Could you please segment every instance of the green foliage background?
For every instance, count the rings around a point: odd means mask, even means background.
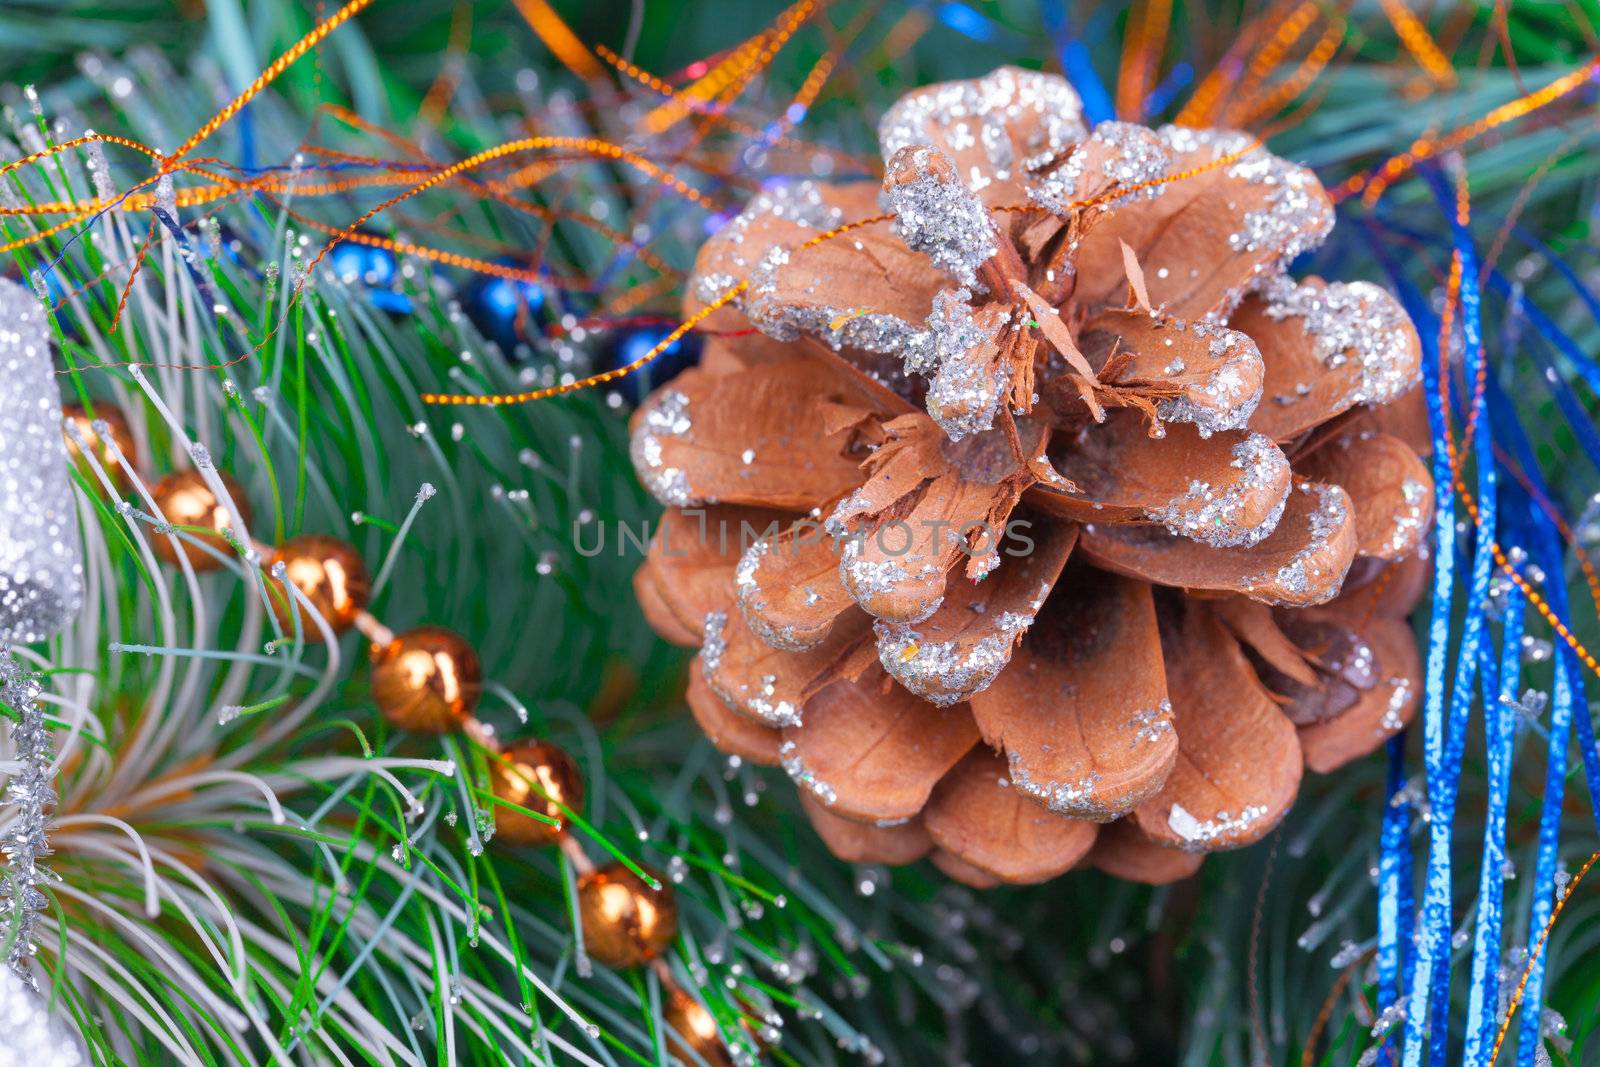
[[[274,521],[282,530],[346,531],[376,560],[389,545],[388,528],[350,523],[352,510],[397,521],[423,478],[441,482],[442,498],[422,510],[381,613],[388,619],[439,621],[473,637],[492,675],[533,708],[534,722],[579,752],[595,793],[613,798],[594,818],[615,842],[648,823],[697,868],[685,895],[700,895],[687,973],[718,975],[716,915],[740,911],[749,922],[731,938],[752,955],[781,956],[804,944],[826,959],[820,975],[790,1002],[766,974],[787,1035],[770,1053],[789,1063],[852,1062],[844,1035],[863,1034],[891,1062],[1355,1063],[1369,1044],[1371,986],[1363,966],[1332,1005],[1323,1042],[1304,1046],[1341,971],[1328,965],[1344,943],[1368,943],[1374,926],[1371,880],[1384,785],[1380,758],[1307,785],[1292,816],[1267,844],[1208,860],[1199,879],[1153,892],[1082,872],[1046,886],[976,895],[947,885],[929,870],[853,870],[826,857],[799,816],[782,775],[725,774],[680,709],[682,655],[652,639],[631,603],[628,559],[575,557],[566,534],[581,511],[632,523],[653,513],[625,458],[623,417],[594,395],[459,419],[420,408],[417,391],[446,384],[456,350],[476,343],[442,298],[420,300],[414,321],[389,321],[340,290],[310,302],[263,370],[297,414],[292,437],[272,442],[278,470],[255,481],[283,491]],[[0,6],[0,80],[47,89],[47,101],[79,108],[110,132],[149,108],[187,130],[210,112],[217,77],[236,90],[317,21],[319,7],[303,0],[11,0]],[[535,71],[543,91],[580,90],[507,2],[470,5],[470,46],[454,57],[447,46],[466,9],[448,0],[381,1],[282,77],[252,114],[267,157],[304,137],[318,103],[340,102],[388,128],[411,131],[422,97],[447,61],[464,65],[473,88],[433,131],[445,155],[463,156],[495,142],[517,105],[518,73]],[[1521,68],[1478,42],[1494,38],[1495,4],[1477,3],[1456,89],[1416,108],[1395,106],[1415,72],[1375,3],[1347,4],[1351,48],[1321,81],[1318,109],[1271,144],[1333,181],[1402,147],[1427,129],[1458,124],[1590,57],[1600,3],[1511,3],[1506,24]],[[1002,62],[1048,65],[1051,53],[1031,2],[978,3],[999,28],[993,41],[975,42],[937,23],[897,56],[881,42],[914,8],[885,3],[799,131],[811,140],[870,155],[876,115],[909,85],[981,73]],[[1542,182],[1521,206],[1521,223],[1594,274],[1595,122],[1584,112],[1491,137],[1468,154],[1478,229],[1485,244],[1519,200],[1528,175],[1549,160]],[[581,37],[622,50],[633,35],[637,64],[659,74],[741,41],[771,21],[779,6],[742,0],[653,1],[629,2],[556,2]],[[563,972],[607,1032],[597,1045],[618,1062],[652,1062],[651,990],[629,976],[578,982],[567,970],[562,874],[549,857],[504,865],[498,877],[529,926],[528,953]],[[1550,1005],[1570,1022],[1563,1062],[1599,1062],[1600,969],[1583,961],[1600,937],[1600,908],[1588,893],[1571,906],[1550,947]],[[1527,367],[1501,364],[1502,385],[1526,401],[1526,421],[1572,515],[1581,512],[1596,480]],[[80,51],[132,56],[141,48],[163,56],[188,80],[167,97],[110,108],[75,64]],[[1209,69],[1255,4],[1177,3],[1169,58]],[[1596,322],[1534,261],[1525,273],[1528,290],[1591,353],[1600,348]],[[1510,832],[1518,868],[1530,869],[1542,767],[1530,751],[1518,766]],[[757,97],[778,108],[827,46],[808,30],[778,57]],[[1113,74],[1126,12],[1115,2],[1074,11],[1104,77]],[[1481,741],[1469,741],[1458,834],[1463,858],[1477,853],[1483,812]],[[513,243],[533,237],[520,221],[486,210],[456,219],[472,233]],[[1576,773],[1565,852],[1574,868],[1595,844]],[[1389,210],[1438,231],[1424,189],[1414,181],[1392,190]],[[340,332],[341,367],[320,365],[302,338],[312,328]],[[369,727],[374,718],[359,670],[333,703]],[[1382,277],[1354,238],[1339,246],[1341,277]],[[737,872],[759,888],[730,909],[722,857],[737,853]],[[507,485],[526,485],[530,498],[483,516],[476,503]],[[1508,884],[1508,928],[1516,932],[1534,886]],[[258,302],[260,280],[224,266],[244,307]],[[1417,253],[1406,264],[1421,285],[1436,286],[1440,261]],[[676,232],[660,250],[681,267],[692,258],[692,237]],[[487,1041],[463,1046],[463,1062],[499,1062]],[[109,342],[140,359],[137,333]],[[115,685],[136,690],[143,676],[130,668]],[[518,466],[528,452],[540,458],[538,477]],[[432,426],[426,442],[406,430],[420,419]],[[102,294],[92,329],[110,324]],[[1458,922],[1471,915],[1469,896],[1459,896]],[[550,557],[557,580],[535,578]],[[842,26],[858,6],[828,14]],[[489,381],[509,375],[479,363]],[[1513,241],[1508,261],[1530,255]]]

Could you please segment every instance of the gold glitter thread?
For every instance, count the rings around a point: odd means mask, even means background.
[[[1119,117],[1129,121],[1140,121],[1145,115],[1144,103],[1149,91],[1151,78],[1166,44],[1166,34],[1171,18],[1171,0],[1144,0],[1129,17],[1131,23],[1137,22],[1137,29],[1127,36],[1120,66],[1115,109]]]
[[[695,326],[717,310],[734,300],[748,288],[748,282],[741,281],[681,324],[644,355],[624,366],[558,386],[516,394],[422,394],[421,399],[425,404],[464,406],[496,406],[529,402],[577,391],[621,378],[643,367],[690,331]]]
[[[1243,125],[1250,125],[1273,115],[1297,97],[1318,78],[1344,42],[1347,23],[1343,17],[1336,15],[1306,57],[1288,77],[1279,82],[1256,102],[1249,104],[1244,112]]]
[[[405,191],[380,203],[363,214],[327,242],[305,268],[307,277],[337,244],[352,237],[362,225],[384,210],[485,163],[518,153],[546,148],[567,148],[626,163],[673,189],[694,203],[708,210],[716,210],[716,205],[680,179],[626,148],[599,139],[566,137],[535,137],[515,140],[491,148],[446,167]],[[216,370],[233,366],[255,355],[269,344],[299,301],[300,290],[298,286],[284,316],[280,317],[253,348],[229,360],[204,364],[178,364],[176,369],[195,370]],[[168,366],[144,361],[125,361],[95,365],[95,369],[131,366]]]
[[[1600,850],[1596,850],[1585,862],[1560,896],[1543,928],[1523,974],[1510,1000],[1506,1015],[1497,1033],[1489,1063],[1492,1067],[1510,1029],[1512,1020],[1522,1000],[1533,970],[1541,955],[1556,922],[1580,882],[1600,858]]]
[[[1440,363],[1439,386],[1441,408],[1445,421],[1443,438],[1451,471],[1453,487],[1476,526],[1482,525],[1477,501],[1463,479],[1461,456],[1450,429],[1449,375],[1447,363],[1455,309],[1458,304],[1463,266],[1459,250],[1453,253],[1445,305],[1441,315],[1440,340],[1438,346]],[[1488,544],[1494,559],[1501,570],[1517,587],[1528,601],[1593,674],[1600,678],[1600,663],[1557,615],[1544,598],[1516,568],[1498,542],[1491,539]],[[1458,176],[1456,192],[1456,214],[1458,223],[1465,227],[1470,220],[1470,202],[1464,169]],[[1474,406],[1487,380],[1481,374],[1475,384]],[[1591,592],[1597,585],[1591,581]]]
[[[81,211],[32,234],[18,238],[0,245],[0,252],[8,251],[38,243],[65,230],[95,214],[96,208]],[[163,175],[185,171],[200,170],[203,163],[221,163],[219,159],[208,159],[188,162],[158,173],[134,186],[135,190],[147,187],[158,182]],[[22,209],[0,209],[0,214],[36,214],[40,212]]]
[[[596,54],[623,74],[664,97],[673,98],[678,93],[672,86],[625,59],[601,43],[595,45]],[[796,95],[794,102],[806,107],[813,101],[842,54],[842,49],[832,49],[820,59]],[[770,140],[771,145],[819,153],[866,168],[864,161],[826,146],[813,144],[789,135]],[[736,118],[725,110],[707,118],[735,133],[755,139],[767,139],[770,134]],[[791,130],[793,126],[786,116],[778,123],[782,129]],[[848,28],[841,36],[848,38],[851,32]],[[813,91],[812,80],[818,81]]]
[[[340,195],[362,188],[390,187],[415,181],[415,174],[373,174],[326,182],[302,183],[272,175],[249,181],[234,181],[219,177],[213,183],[177,191],[174,202],[180,207],[193,207],[249,193],[260,193],[277,202],[270,194],[288,191],[298,199]],[[486,183],[472,181],[459,175],[452,177],[470,191],[493,197],[513,209],[547,221],[572,221],[618,243],[627,243],[628,236],[580,212],[556,210],[515,200],[508,191],[531,183],[515,176]],[[427,246],[389,240],[378,235],[354,233],[347,240],[427,259],[492,276],[531,281],[539,277],[537,272],[450,253]],[[158,200],[153,194],[129,193],[119,197],[69,201],[50,201],[10,208],[0,208],[0,215],[41,215],[79,211],[76,221],[95,211],[110,209],[128,212],[145,211]],[[637,249],[638,258],[659,273],[677,275],[677,271],[647,248]],[[331,235],[343,231],[285,208],[290,217],[307,226]],[[312,148],[314,153],[361,164],[378,164],[376,158]]]
[[[0,178],[22,167],[40,162],[69,149],[91,143],[103,143],[119,145],[136,150],[153,158],[160,159],[159,153],[145,145],[133,140],[112,135],[96,133],[89,133],[61,142],[22,157],[12,162],[0,167]]]
[[[733,301],[748,288],[748,281],[741,281],[689,318],[647,353],[627,365],[558,386],[515,394],[423,394],[421,400],[428,404],[462,406],[494,406],[530,402],[577,391],[619,379],[643,367],[715,311]],[[1213,169],[1228,165],[1262,146],[1256,139],[1243,148],[1196,167],[1116,189],[1069,205],[1070,211],[1080,211],[1153,187],[1194,177]],[[892,220],[895,216],[890,212],[849,222],[818,234],[797,247],[798,253],[865,226]],[[1014,212],[1043,212],[1043,208],[1032,205],[1004,205],[991,210]]]
[[[542,274],[538,269],[519,267],[480,259],[428,246],[359,231],[339,240],[387,250],[398,255],[408,255],[494,277],[536,283],[554,279],[559,282],[562,278]],[[344,232],[338,227],[326,224],[286,208],[285,213],[304,226],[331,235],[340,235]],[[654,255],[640,255],[640,261],[662,273],[676,276],[677,272]],[[619,231],[603,232],[612,228],[595,223],[596,231],[621,243],[627,239]],[[565,216],[565,212],[550,212],[556,216]],[[574,222],[582,219],[574,213]]]
[[[1457,80],[1453,67],[1418,17],[1406,5],[1402,0],[1380,0],[1382,7],[1402,43],[1437,85],[1446,88],[1454,87]]]
[[[1352,176],[1330,193],[1336,204],[1360,192],[1364,206],[1372,206],[1392,183],[1411,171],[1420,163],[1458,147],[1488,131],[1536,111],[1575,91],[1600,72],[1600,56],[1540,89],[1496,107],[1480,118],[1438,138],[1426,136],[1420,137],[1404,152],[1389,159],[1375,170]]]
[[[534,31],[557,58],[572,71],[587,81],[603,76],[604,70],[588,49],[546,0],[514,0],[515,7]]]
[[[239,112],[251,99],[262,91],[295,61],[319,43],[330,33],[369,5],[373,0],[351,0],[330,18],[314,28],[278,57],[242,92],[225,106],[166,159],[174,161],[181,159]]]
[[[1320,7],[1308,0],[1301,4],[1279,24],[1271,39],[1256,53],[1236,91],[1230,95],[1235,102],[1223,109],[1223,125],[1233,125],[1246,106],[1258,96],[1260,88],[1271,71],[1277,68],[1286,54],[1315,21]]]
[[[1292,0],[1278,0],[1272,8],[1244,24],[1237,36],[1219,61],[1203,79],[1174,119],[1175,126],[1196,127],[1210,125],[1215,115],[1218,101],[1233,83],[1232,70],[1236,68],[1235,57],[1242,58],[1249,49],[1254,47],[1268,25],[1287,16]]]
[[[816,0],[800,0],[779,17],[775,28],[765,31],[736,48],[732,54],[681,92],[673,93],[668,100],[651,111],[644,119],[645,129],[653,135],[664,132],[683,119],[698,105],[714,99],[730,99],[727,94],[741,91],[751,78],[768,66],[776,54],[817,9]]]
[[[126,308],[134,282],[145,262],[149,251],[157,237],[157,218],[152,214],[145,237],[137,253],[125,284],[120,294],[115,313],[111,322],[109,332],[114,334],[118,331],[121,319]]]

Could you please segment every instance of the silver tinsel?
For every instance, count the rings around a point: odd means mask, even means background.
[[[89,1062],[75,1034],[60,1018],[51,1016],[45,999],[14,975],[0,968],[0,1063],[26,1065],[30,1067],[79,1067]]]
[[[36,295],[13,282],[0,279],[0,646],[38,642],[58,632],[79,610],[83,593],[82,563],[62,429],[61,405],[52,365],[45,312]]]
[[[6,877],[0,881],[0,914],[14,918],[20,929],[6,932],[11,935],[8,963],[13,973],[31,986],[34,981],[27,965],[35,946],[34,929],[36,915],[48,902],[38,887],[50,877],[39,862],[50,853],[45,830],[47,814],[56,799],[52,784],[46,774],[51,758],[51,743],[37,699],[40,689],[38,678],[23,668],[4,648],[0,646],[0,701],[16,715],[10,727],[11,757],[19,766],[8,780],[3,799],[12,812],[0,836],[0,847],[7,859]]]
[[[38,700],[40,681],[13,658],[7,646],[41,641],[60,631],[80,609],[83,593],[81,552],[61,427],[61,408],[51,361],[45,312],[36,296],[14,283],[0,280],[0,701],[11,711],[10,756],[16,768],[5,784],[4,801],[9,816],[0,827],[0,850],[8,860],[4,880],[0,882],[0,913],[9,918],[7,969],[0,973],[0,1061],[62,1067],[86,1062],[75,1037],[61,1020],[51,1018],[28,965],[34,951],[37,914],[48,902],[40,887],[50,876],[39,864],[49,853],[45,822],[56,797],[50,779],[51,741]]]

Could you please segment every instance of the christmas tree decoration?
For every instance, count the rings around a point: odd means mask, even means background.
[[[514,808],[499,804],[493,807],[496,839],[512,845],[542,847],[558,842],[563,831],[564,809],[581,813],[584,793],[582,777],[573,758],[557,746],[543,742],[529,742],[513,746],[488,762],[494,795],[500,800],[542,814],[555,821],[556,825],[535,819]]]
[[[30,285],[33,291],[46,308],[49,320],[66,339],[79,340],[84,336],[79,324],[79,318],[71,309],[71,305],[78,294],[65,282],[63,273],[60,269],[45,270],[36,268],[22,276],[22,280]]]
[[[713,1016],[703,1005],[682,989],[674,989],[663,1008],[663,1018],[672,1032],[672,1041],[668,1050],[676,1055],[680,1051],[671,1044],[679,1043],[690,1052],[704,1061],[707,1067],[733,1067],[734,1061],[721,1037],[720,1031]]]
[[[674,889],[657,878],[660,888],[653,888],[624,864],[612,863],[586,874],[579,882],[578,899],[585,949],[593,958],[610,967],[621,968],[637,966],[658,957],[677,937],[678,912]]]
[[[53,345],[20,420],[0,405],[0,455],[37,413],[52,440],[9,468],[64,471],[83,609],[0,659],[0,914],[6,917],[0,1060],[110,1064],[740,1064],[1092,1063],[1573,1064],[1592,1061],[1596,745],[1584,682],[1598,676],[1592,549],[1600,537],[1594,301],[1581,207],[1596,201],[1592,4],[1255,4],[1128,1],[912,5],[795,0],[761,15],[732,0],[461,3],[242,4],[0,5],[0,274],[32,289]],[[163,511],[157,479],[188,466],[197,506]]]
[[[631,404],[637,405],[652,388],[664,384],[681,372],[699,362],[703,344],[699,335],[691,332],[668,345],[638,372],[623,379],[618,387]],[[602,358],[596,368],[603,371],[627,367],[648,354],[669,336],[672,328],[659,326],[623,327],[608,332],[602,344]]]
[[[131,429],[125,417],[113,405],[97,404],[93,416],[81,405],[64,405],[63,417],[71,422],[76,433],[65,435],[67,453],[92,483],[95,477],[77,442],[81,438],[119,492],[126,492],[131,483],[117,456],[121,455],[131,465],[137,467],[138,459]]]
[[[1329,772],[1404,728],[1422,686],[1406,599],[1381,613],[1352,610],[1339,595],[1356,558],[1392,565],[1417,555],[1431,522],[1433,482],[1422,456],[1372,421],[1419,380],[1419,337],[1395,298],[1368,282],[1292,281],[1285,266],[1328,236],[1333,210],[1316,177],[1233,131],[1083,122],[1075,93],[1057,77],[1005,67],[980,80],[932,86],[906,95],[880,122],[884,182],[804,183],[765,190],[703,248],[689,287],[688,316],[742,282],[744,295],[706,320],[725,332],[701,366],[654,393],[633,418],[633,457],[641,480],[663,503],[697,517],[699,543],[670,513],[635,584],[662,635],[702,645],[691,701],[702,723],[743,717],[743,730],[707,730],[739,755],[779,763],[806,793],[823,839],[853,860],[905,862],[928,854],[948,875],[976,886],[1043,881],[1085,861],[1126,872],[1190,869],[1120,861],[1116,839],[1096,849],[1100,825],[1126,819],[1140,832],[1119,847],[1209,852],[1257,842],[1289,811],[1305,766]]]
[[[319,535],[303,535],[283,543],[274,550],[266,569],[275,576],[281,571],[283,579],[294,586],[337,634],[347,630],[366,607],[370,592],[370,580],[365,564],[354,547],[338,539]],[[279,585],[270,601],[284,628],[292,631],[301,612],[299,606],[283,587]],[[314,626],[302,626],[307,640],[321,641],[320,630]]]
[[[476,652],[462,636],[440,626],[421,626],[381,643],[372,644],[372,696],[382,714],[399,729],[425,733],[443,733],[457,728],[469,719],[479,700],[483,676]]]
[[[65,1021],[50,1014],[45,1000],[36,990],[30,989],[18,975],[7,969],[0,969],[0,1062],[33,1067],[87,1067],[89,1061],[78,1038]]]
[[[527,344],[542,336],[551,319],[545,288],[533,282],[494,275],[478,275],[466,285],[461,295],[462,305],[471,321],[485,337],[495,342],[508,357],[514,355],[519,344]],[[502,258],[500,265],[525,268],[525,264]]]
[[[228,503],[221,499],[204,476],[196,469],[170,473],[150,490],[162,520],[174,527],[183,528],[182,533],[151,539],[151,548],[159,558],[173,566],[179,565],[180,552],[195,571],[212,571],[223,567],[223,559],[234,552],[228,537],[234,533],[234,517]],[[216,470],[212,476],[219,479],[229,499],[247,524],[250,520],[249,503],[242,489],[228,474]]]
[[[53,636],[79,611],[83,595],[83,564],[61,430],[61,410],[52,372],[50,342],[44,311],[36,297],[12,281],[0,279],[0,419],[4,420],[0,438],[0,614],[0,646],[30,644]]]
[[[361,240],[349,239],[338,242],[328,253],[327,262],[334,275],[346,285],[359,285],[365,288],[369,302],[380,310],[396,315],[406,315],[412,312],[411,298],[397,290],[399,271],[395,254],[388,248]],[[369,239],[378,235],[365,234]]]

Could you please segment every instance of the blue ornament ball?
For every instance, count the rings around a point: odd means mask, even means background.
[[[327,258],[328,268],[347,285],[354,286],[359,283],[364,286],[373,305],[383,311],[397,315],[409,314],[412,310],[410,298],[397,289],[399,271],[395,254],[388,249],[346,240],[339,242],[329,252]]]
[[[620,380],[608,383],[607,387],[621,393],[631,404],[636,405],[654,388],[666,382],[685,369],[698,363],[703,345],[702,335],[692,331],[675,341],[643,367]],[[620,328],[612,332],[603,346],[597,371],[619,369],[643,357],[672,332],[672,327],[652,325]]]
[[[496,342],[508,357],[513,355],[519,342],[530,344],[542,336],[551,319],[549,304],[544,288],[533,282],[490,276],[476,276],[462,293],[462,305],[469,318],[484,336]],[[518,266],[515,262],[501,261],[507,265]]]

